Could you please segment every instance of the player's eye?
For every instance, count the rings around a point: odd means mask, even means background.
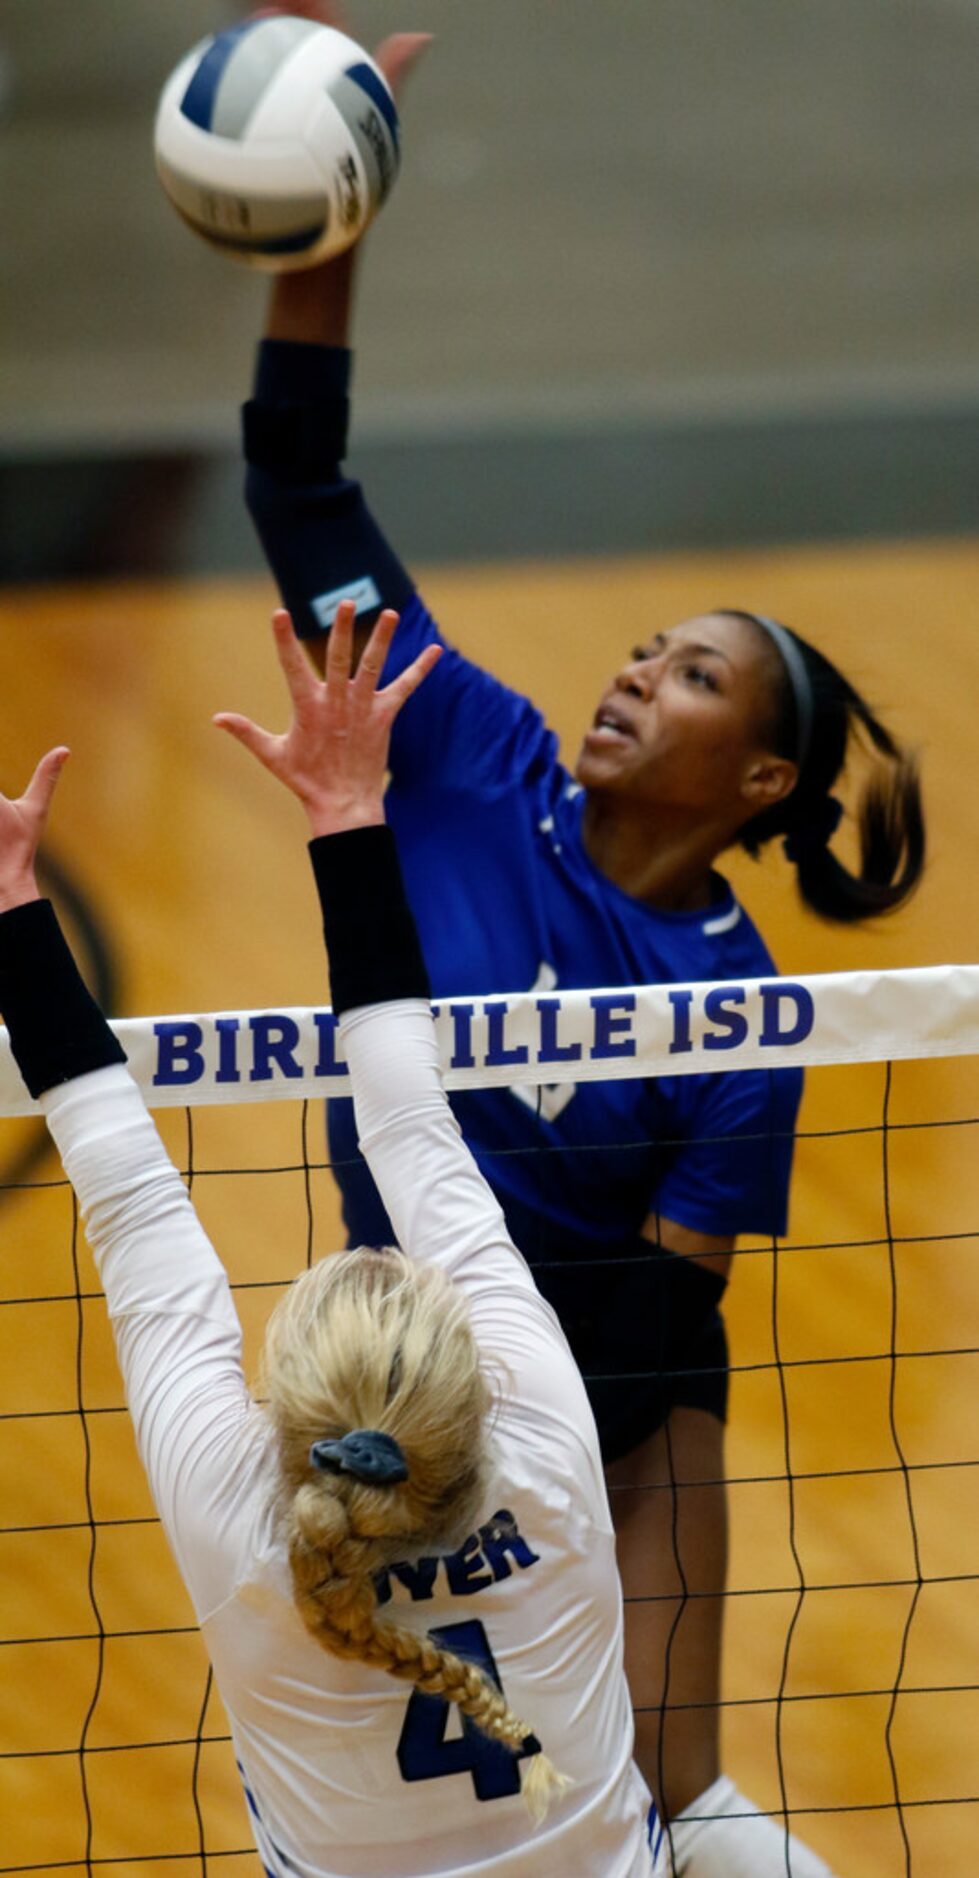
[[[716,677],[714,673],[701,665],[692,664],[685,667],[685,676],[695,687],[704,688],[715,692],[719,689]]]

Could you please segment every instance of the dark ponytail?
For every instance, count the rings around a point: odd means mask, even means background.
[[[740,843],[753,858],[770,839],[783,835],[786,857],[795,864],[801,897],[815,912],[828,919],[848,923],[892,911],[907,900],[922,877],[925,855],[925,829],[917,762],[895,740],[856,691],[824,655],[794,633],[791,638],[802,659],[811,693],[811,720],[797,784],[789,795],[751,820],[740,830]],[[843,810],[831,791],[843,767],[851,739],[861,743],[875,767],[861,794],[857,810],[860,851],[860,873],[854,874],[838,859],[829,844]],[[789,671],[782,656],[771,736],[775,753],[795,760],[799,737],[799,708]],[[747,613],[737,613],[763,632],[766,624]]]

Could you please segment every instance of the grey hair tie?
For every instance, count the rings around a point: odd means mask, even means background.
[[[319,1471],[349,1474],[364,1482],[382,1485],[408,1480],[408,1469],[402,1449],[394,1437],[382,1431],[361,1429],[352,1431],[337,1440],[322,1439],[312,1444],[309,1453],[310,1464]]]

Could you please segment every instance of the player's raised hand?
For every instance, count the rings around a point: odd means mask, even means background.
[[[348,344],[352,317],[353,285],[364,235],[356,242],[320,265],[277,273],[272,282],[265,325],[265,337],[273,340],[342,347]],[[371,53],[400,107],[406,81],[432,42],[429,34],[408,32],[389,35]],[[290,0],[288,7],[264,9],[268,11],[285,10],[347,32],[349,28],[344,9],[330,0]]]
[[[0,912],[37,898],[38,892],[34,869],[37,851],[43,835],[51,802],[58,779],[69,752],[66,746],[57,746],[41,758],[27,787],[19,798],[11,799],[0,795]]]
[[[396,100],[410,72],[431,43],[432,34],[415,32],[398,32],[385,37],[373,51],[372,56],[385,78]],[[332,0],[289,0],[289,4],[263,6],[254,10],[262,14],[286,13],[308,19],[322,25],[329,26],[356,38],[345,7]]]
[[[277,653],[292,700],[293,718],[287,731],[277,736],[237,713],[217,713],[214,723],[231,734],[303,803],[313,836],[334,833],[384,822],[383,798],[391,730],[397,714],[440,657],[440,647],[429,646],[390,684],[378,690],[378,681],[399,617],[389,609],[382,613],[362,653],[355,673],[351,676],[355,613],[353,602],[343,602],[340,607],[328,641],[325,679],[317,678],[296,639],[288,612],[277,610],[272,623]]]

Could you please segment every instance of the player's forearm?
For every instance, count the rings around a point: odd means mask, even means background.
[[[496,1289],[500,1281],[532,1291],[532,1281],[511,1247],[500,1208],[462,1140],[442,1087],[433,1022],[428,1009],[428,979],[391,831],[383,825],[315,839],[309,846],[323,913],[334,1009],[341,1018],[361,1143],[402,1247],[412,1256],[437,1262],[467,1283]]]
[[[274,336],[260,346],[252,399],[244,407],[244,442],[247,467],[245,499],[298,636],[315,641],[329,628],[341,598],[353,598],[357,606],[358,624],[368,628],[384,605],[402,612],[415,589],[370,512],[358,483],[345,476],[342,466],[347,444],[351,355],[342,345]]]
[[[429,999],[430,984],[415,925],[405,894],[392,830],[382,824],[315,838],[308,844],[321,908],[330,973],[333,1009],[339,1017],[354,1008],[409,999]]]
[[[54,1086],[110,1064],[125,1062],[125,1054],[81,978],[50,901],[37,898],[0,912],[0,1008],[10,1036],[12,1051],[31,1094],[35,1097]]]
[[[104,1289],[137,1444],[164,1524],[196,1601],[201,1604],[181,1549],[180,1497],[198,1496],[207,1479],[201,1466],[221,1467],[249,1405],[241,1358],[241,1333],[225,1272],[200,1223],[179,1173],[171,1162],[135,1083],[124,1066],[114,1065],[50,1089],[41,1099],[47,1123],[78,1201],[86,1233]]]
[[[511,1246],[500,1206],[481,1175],[460,1133],[442,1087],[435,1031],[429,1012],[418,1001],[356,1008],[344,1017],[341,1030],[354,1093],[358,1138],[400,1245],[412,1258],[438,1264],[467,1287],[495,1291],[500,1285],[532,1291],[532,1280]]]
[[[145,1306],[147,1295],[166,1293],[173,1309],[184,1302],[188,1284],[195,1283],[197,1314],[224,1318],[237,1335],[223,1273],[198,1224],[182,1182],[170,1162],[135,1084],[125,1069],[125,1053],[81,977],[50,902],[37,898],[0,914],[0,1004],[16,1061],[31,1093],[40,1099],[48,1125],[76,1193],[114,1314],[125,1317]]]
[[[270,293],[264,334],[265,338],[317,345],[346,347],[350,339],[358,248],[352,248],[322,267],[283,273],[277,276]]]
[[[77,1194],[88,1238],[107,1294],[111,1315],[117,1319],[160,1312],[185,1315],[212,1326],[198,1341],[229,1330],[235,1340],[239,1335],[224,1270],[199,1222],[188,1192],[165,1148],[136,1084],[123,1065],[110,1065],[96,1072],[50,1088],[41,1097],[42,1108],[69,1180]],[[122,1346],[130,1334],[123,1326]]]

